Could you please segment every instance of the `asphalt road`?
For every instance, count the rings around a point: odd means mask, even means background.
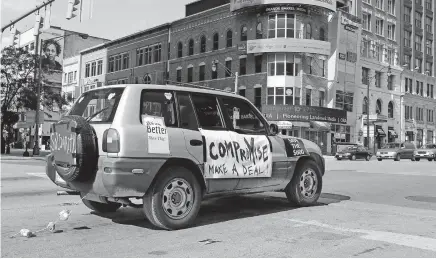
[[[170,232],[154,229],[143,216],[140,209],[122,208],[118,212],[102,215],[94,214],[81,203],[79,196],[57,196],[55,191],[60,190],[44,176],[43,161],[27,160],[3,160],[1,167],[1,257],[8,257],[432,257],[436,257],[436,162],[386,161],[336,161],[328,158],[322,197],[318,206],[306,208],[294,208],[288,205],[284,193],[269,193],[208,200],[203,203],[196,225],[188,229]],[[58,233],[42,231],[32,238],[10,237],[25,228],[35,231],[42,229],[51,221],[55,221],[63,208],[73,210],[69,220],[57,224]]]

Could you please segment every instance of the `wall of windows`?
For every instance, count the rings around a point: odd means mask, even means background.
[[[267,90],[267,104],[272,105],[301,105],[301,88],[297,87],[268,87]]]
[[[285,75],[290,76],[300,76],[300,70],[302,66],[302,60],[300,55],[291,53],[280,53],[276,54],[268,54],[268,76],[281,76]]]
[[[129,59],[130,61],[129,53],[124,53],[115,55],[109,57],[109,61],[108,72],[114,72],[126,69],[130,68],[129,67]]]
[[[354,93],[350,92],[346,92],[338,90],[336,90],[336,98],[335,107],[339,109],[343,109],[349,112],[352,112],[353,110],[353,105]]]
[[[103,61],[101,60],[97,60],[95,61],[87,62],[85,65],[85,78],[91,77],[102,74],[103,66]]]

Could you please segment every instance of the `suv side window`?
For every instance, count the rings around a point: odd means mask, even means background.
[[[224,122],[218,105],[217,98],[211,95],[210,96],[204,95],[192,95],[192,99],[194,106],[195,111],[198,119],[199,127],[205,129],[224,129]]]
[[[159,117],[163,117],[167,127],[177,127],[177,122],[175,108],[174,95],[172,91],[148,90],[143,90],[141,94],[140,119],[142,124],[142,115],[147,115]]]
[[[266,134],[265,126],[259,118],[250,104],[243,100],[238,98],[222,97],[223,108],[223,112],[230,120],[232,126],[232,129],[239,133],[246,134]]]
[[[194,130],[198,130],[198,124],[195,115],[194,109],[190,98],[189,93],[187,93],[177,92],[177,99],[180,113],[179,114],[180,127],[182,128]]]

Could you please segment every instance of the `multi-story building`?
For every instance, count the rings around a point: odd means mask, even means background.
[[[75,90],[78,85],[79,79],[78,81],[80,55],[77,55],[72,57],[64,59],[63,62],[63,73],[62,88],[62,92],[65,98],[68,102],[70,104],[66,107],[64,108],[69,108],[71,104],[74,100],[75,94]]]
[[[401,35],[400,50],[400,59],[404,69],[402,76],[403,87],[402,90],[402,116],[401,121],[402,128],[401,141],[413,142],[418,146],[430,143],[436,143],[436,95],[434,92],[436,82],[434,65],[436,61],[435,49],[436,43],[434,36],[436,24],[436,19],[435,15],[436,9],[435,2],[431,0],[406,0],[398,2],[401,11],[400,16],[402,20],[400,31]]]

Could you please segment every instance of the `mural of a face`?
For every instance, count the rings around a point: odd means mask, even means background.
[[[55,59],[57,55],[56,46],[53,44],[48,44],[45,51],[47,57],[52,60],[56,60]]]

